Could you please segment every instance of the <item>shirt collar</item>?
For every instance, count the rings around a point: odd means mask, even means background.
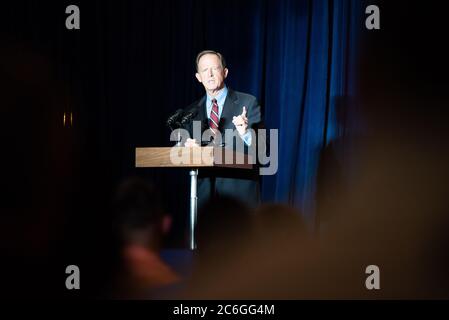
[[[214,97],[217,101],[217,103],[219,106],[223,106],[225,100],[228,93],[228,89],[226,85],[225,85],[223,89],[219,92],[217,96],[213,97],[209,96],[209,94],[207,94],[207,98],[208,104],[209,105]]]

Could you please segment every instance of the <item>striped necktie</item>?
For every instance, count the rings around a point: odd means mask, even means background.
[[[215,134],[216,131],[218,131],[219,123],[219,114],[218,116],[219,111],[217,101],[218,100],[214,99],[212,101],[212,108],[209,119],[209,126]]]

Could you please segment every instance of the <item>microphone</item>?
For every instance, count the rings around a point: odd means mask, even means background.
[[[181,127],[182,124],[180,120],[183,115],[184,112],[183,109],[178,109],[176,112],[167,119],[166,123],[173,131],[173,127],[175,124],[177,128]]]
[[[182,109],[178,109],[175,113],[168,118],[166,123],[170,128],[172,130],[180,128],[187,123],[191,121],[198,114],[198,110],[194,109],[190,109],[189,111],[184,112],[184,110]],[[181,141],[180,132],[178,132],[178,140],[176,144],[176,146],[181,146]]]
[[[192,109],[188,111],[187,111],[183,116],[180,122],[182,125],[186,123],[191,121],[197,114],[198,113],[197,109]]]

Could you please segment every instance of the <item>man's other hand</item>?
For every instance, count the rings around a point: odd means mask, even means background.
[[[199,147],[199,144],[195,141],[197,140],[193,139],[188,138],[186,141],[184,146],[187,147]]]

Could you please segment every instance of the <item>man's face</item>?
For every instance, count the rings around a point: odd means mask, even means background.
[[[228,72],[228,68],[223,68],[220,60],[218,56],[214,54],[206,54],[201,57],[198,63],[198,69],[196,75],[196,79],[204,85],[205,89],[209,92],[214,93],[224,87],[224,80],[227,76]]]

